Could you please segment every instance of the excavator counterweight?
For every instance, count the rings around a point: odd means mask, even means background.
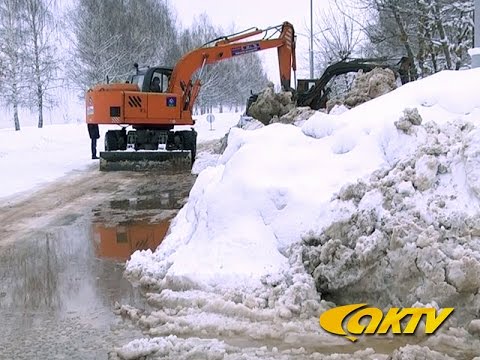
[[[164,171],[182,171],[191,168],[196,156],[197,133],[193,128],[195,122],[192,118],[195,101],[199,93],[201,85],[200,80],[193,80],[194,73],[206,65],[250,53],[268,49],[277,48],[281,83],[284,90],[291,90],[291,70],[296,71],[295,46],[295,35],[293,27],[289,22],[265,29],[253,29],[232,35],[219,38],[189,52],[180,59],[174,68],[156,67],[141,70],[136,65],[136,71],[124,84],[98,84],[86,92],[86,122],[90,124],[116,124],[120,126],[120,130],[108,130],[105,136],[105,151],[100,153],[100,170],[129,170],[160,169]],[[190,130],[175,131],[174,127],[182,125],[191,126]],[[258,40],[252,38],[262,34],[265,36]],[[133,128],[127,132],[128,125]]]

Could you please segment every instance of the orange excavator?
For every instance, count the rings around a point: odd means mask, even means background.
[[[254,28],[216,39],[184,55],[178,62],[174,68],[156,67],[141,69],[135,64],[136,72],[124,83],[98,84],[86,92],[86,122],[90,124],[117,124],[121,126],[121,130],[109,130],[105,135],[105,151],[100,153],[100,170],[133,170],[144,168],[176,169],[185,165],[189,168],[195,159],[197,134],[194,129],[188,130],[174,131],[174,125],[194,125],[192,114],[195,102],[201,87],[200,79],[193,80],[194,73],[199,70],[199,79],[206,65],[250,53],[268,49],[277,48],[281,83],[283,90],[291,90],[291,72],[296,70],[295,43],[295,35],[293,25],[285,21],[283,24],[263,29]],[[126,132],[126,126],[132,126],[133,130]]]

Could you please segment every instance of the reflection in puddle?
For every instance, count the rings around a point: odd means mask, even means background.
[[[131,199],[113,200],[110,201],[110,208],[116,210],[136,210],[179,209],[183,206],[183,198],[177,196],[172,192],[164,192],[153,196],[139,196],[131,198]]]
[[[143,250],[150,249],[154,251],[162,241],[166,235],[170,225],[171,217],[158,223],[144,223],[140,222],[124,223],[112,226],[104,224],[97,223],[93,225],[94,237],[93,236],[96,256],[103,258],[108,258],[125,261],[129,259],[131,254],[137,250]]]
[[[2,322],[0,329],[0,359],[103,359],[114,343],[126,339],[133,340],[132,333],[112,311],[116,303],[127,304],[144,309],[144,300],[140,295],[123,276],[124,267],[107,259],[98,260],[94,255],[94,245],[92,238],[90,218],[79,218],[71,224],[64,226],[56,226],[64,220],[54,221],[55,226],[46,226],[44,231],[34,231],[29,235],[0,248],[0,318]]]

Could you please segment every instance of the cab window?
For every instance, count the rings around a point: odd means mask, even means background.
[[[144,79],[144,75],[134,75],[132,78],[131,83],[134,84],[138,85],[139,88],[142,89]]]
[[[156,92],[166,92],[168,88],[168,76],[165,74],[159,71],[155,71],[152,76],[152,82],[151,80],[150,90]]]

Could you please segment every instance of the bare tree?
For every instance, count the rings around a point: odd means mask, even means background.
[[[411,66],[415,78],[418,66],[422,77],[444,69],[458,69],[468,64],[469,60],[467,51],[473,44],[473,0],[456,1],[444,0],[357,0],[357,11],[369,12],[370,18],[364,30],[371,43],[370,50],[384,55],[391,54],[398,57],[407,57]]]
[[[133,64],[136,62],[142,65],[167,65],[172,64],[177,60],[179,53],[177,42],[177,34],[174,21],[173,13],[163,0],[79,0],[76,6],[70,14],[69,21],[74,35],[72,40],[73,44],[72,63],[70,77],[75,79],[76,83],[82,91],[99,82],[105,81],[107,76],[113,81],[123,80],[133,69]]]
[[[23,1],[15,0],[0,0],[0,56],[2,64],[2,99],[7,106],[11,106],[13,111],[13,119],[15,130],[20,131],[20,121],[18,111],[23,99],[23,94],[25,89],[22,85],[22,81],[21,76],[23,72],[24,58],[24,50],[25,30],[22,21],[20,17]]]
[[[326,9],[323,9],[317,17],[317,30],[314,39],[317,49],[317,57],[324,65],[328,65],[334,62],[345,60],[352,57],[355,52],[359,52],[362,37],[362,33],[351,17],[345,15],[346,11],[341,11],[337,8],[331,6]]]
[[[27,59],[26,63],[34,81],[34,87],[29,88],[29,97],[35,106],[38,113],[38,127],[42,128],[44,123],[43,114],[45,103],[53,100],[47,96],[51,85],[55,79],[56,72],[59,66],[59,60],[53,37],[55,24],[51,8],[55,5],[53,0],[25,0],[25,5],[23,13],[27,31],[26,52]]]

